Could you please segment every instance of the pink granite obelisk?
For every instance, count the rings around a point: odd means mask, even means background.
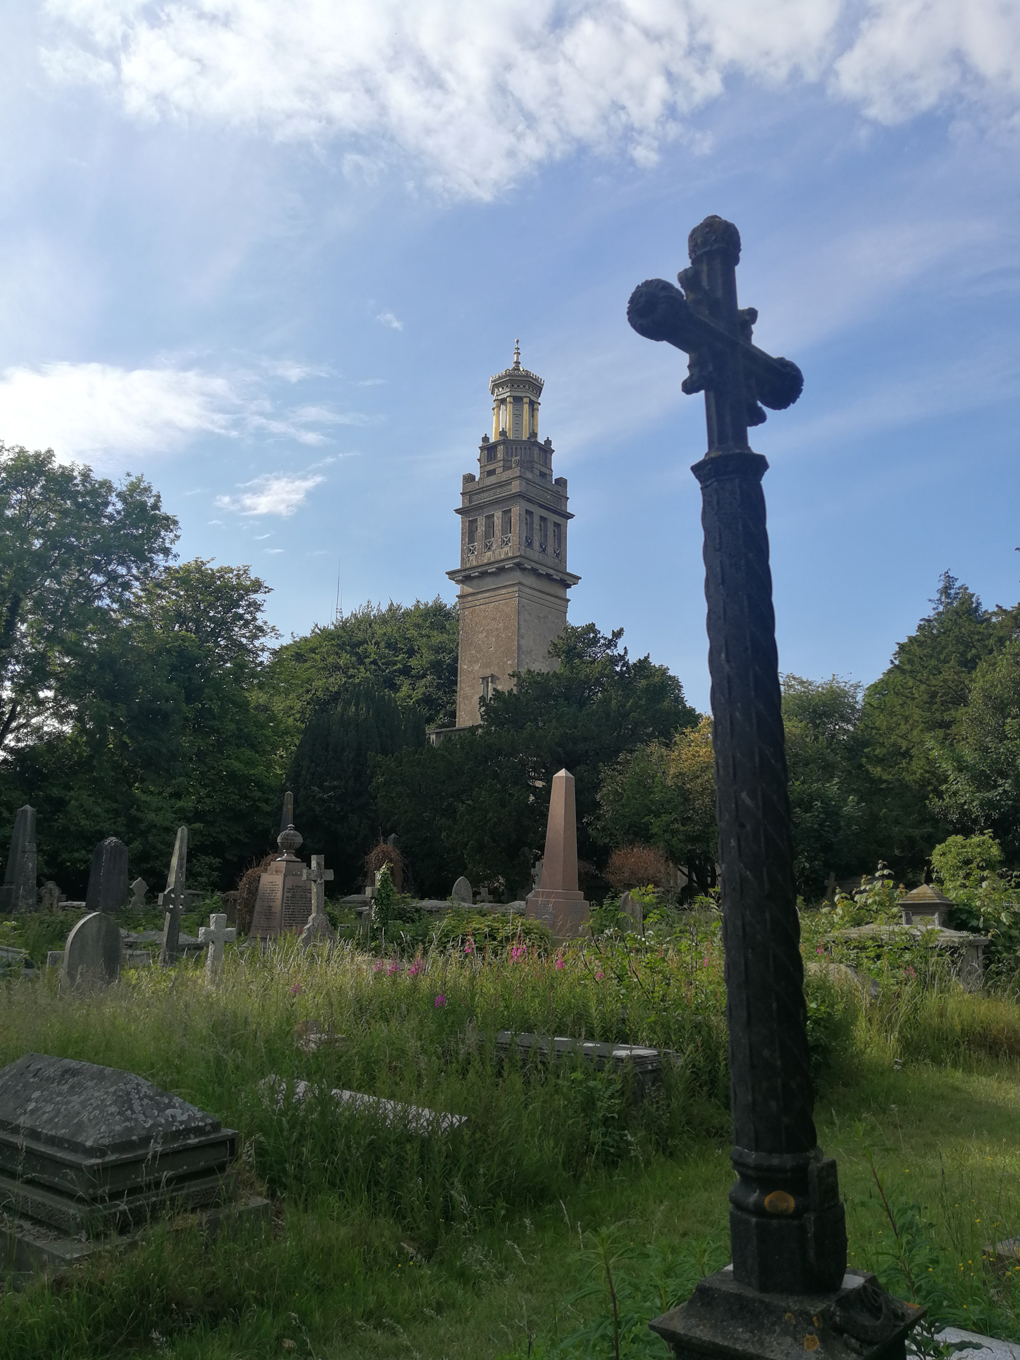
[[[573,775],[563,768],[553,777],[541,883],[527,898],[525,918],[539,921],[548,926],[557,942],[586,934],[590,916],[589,905],[578,888],[576,833],[575,786]]]

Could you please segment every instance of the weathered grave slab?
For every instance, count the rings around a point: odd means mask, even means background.
[[[234,1187],[231,1165],[236,1154],[237,1135],[215,1118],[132,1073],[64,1058],[29,1053],[0,1072],[0,1273],[9,1278],[27,1271],[60,1269],[79,1261],[87,1252],[122,1240],[159,1214],[200,1211],[208,1229],[214,1233],[224,1219],[261,1215],[269,1205],[256,1197],[232,1203]]]
[[[0,976],[23,975],[34,970],[35,965],[26,951],[17,948],[6,946],[0,946]]]
[[[468,1123],[468,1116],[432,1110],[428,1108],[334,1087],[328,1094],[339,1103],[378,1120],[390,1127],[406,1127],[409,1132],[420,1135],[449,1132]],[[277,1109],[282,1109],[287,1101],[299,1104],[320,1094],[320,1089],[305,1080],[298,1080],[289,1084],[279,1077],[271,1076],[261,1083],[263,1090],[273,1098]]]
[[[598,1068],[610,1068],[619,1074],[632,1073],[640,1093],[645,1094],[661,1083],[663,1065],[679,1066],[680,1056],[669,1050],[660,1050],[653,1047],[594,1041],[529,1032],[517,1033],[504,1029],[496,1034],[497,1053],[504,1058],[514,1049],[524,1058],[552,1062],[579,1057]]]
[[[92,912],[77,923],[68,935],[63,953],[61,984],[70,988],[107,986],[119,980],[122,961],[122,949],[121,932],[114,917],[104,912]]]

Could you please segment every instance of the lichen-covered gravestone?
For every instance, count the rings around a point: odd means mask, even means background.
[[[61,983],[66,988],[84,988],[110,985],[119,979],[122,959],[122,940],[116,919],[106,913],[94,912],[81,919],[68,935],[63,953]]]
[[[219,1205],[235,1191],[231,1169],[238,1136],[213,1116],[160,1089],[135,1074],[64,1058],[29,1053],[0,1071],[0,1199],[7,1219],[0,1237],[0,1264],[5,1274],[68,1264],[110,1236],[136,1229],[155,1214]],[[263,1207],[266,1201],[248,1201],[241,1208]]]
[[[114,915],[126,905],[129,896],[128,877],[128,849],[117,837],[109,837],[96,846],[93,855],[86,896],[86,908],[93,912],[103,912]]]
[[[465,876],[461,876],[456,880],[451,891],[451,898],[456,901],[469,905],[473,905],[473,893],[472,886]]]

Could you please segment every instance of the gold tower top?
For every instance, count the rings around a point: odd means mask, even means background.
[[[538,437],[538,414],[544,382],[537,374],[521,367],[519,340],[515,340],[514,359],[513,365],[490,379],[489,387],[493,398],[493,422],[491,438],[531,439]]]

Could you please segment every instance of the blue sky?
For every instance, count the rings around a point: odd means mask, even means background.
[[[624,321],[631,288],[684,267],[687,230],[714,211],[742,230],[741,303],[759,308],[756,342],[799,363],[807,379],[802,401],[752,434],[772,466],[767,482],[781,669],[818,679],[833,673],[870,683],[917,621],[947,567],[991,605],[1020,598],[1017,458],[1020,90],[1020,7],[1008,0],[462,0],[0,0],[0,437],[87,462],[109,475],[144,472],[182,523],[181,553],[248,564],[274,588],[268,611],[285,636],[332,618],[339,570],[344,605],[455,595],[444,571],[456,565],[459,484],[490,421],[489,375],[508,365],[518,335],[524,364],[546,378],[541,421],[571,492],[572,621],[624,627],[630,649],[671,665],[699,708],[708,704],[698,487],[688,469],[705,448],[702,400],[681,395],[682,355],[639,339]]]

